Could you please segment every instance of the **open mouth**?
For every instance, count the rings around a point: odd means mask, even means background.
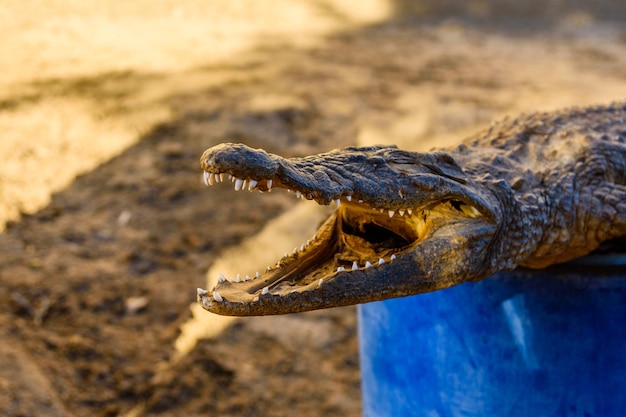
[[[432,202],[422,207],[404,207],[391,209],[382,207],[375,207],[372,203],[361,200],[356,196],[345,195],[334,201],[338,208],[320,227],[314,238],[288,252],[273,266],[262,273],[240,274],[235,277],[220,276],[217,285],[211,293],[198,289],[200,302],[208,309],[216,304],[240,303],[250,308],[256,303],[262,303],[274,297],[293,298],[314,291],[320,291],[337,280],[345,279],[352,274],[357,279],[355,272],[384,267],[396,262],[426,239],[450,228],[456,222],[468,222],[481,217],[480,212],[472,206],[457,200],[445,200]],[[226,173],[204,172],[204,180],[207,185],[231,181],[236,191],[244,190],[268,192],[275,188],[285,188],[297,197],[316,201],[321,204],[329,204],[313,192],[307,194],[303,191],[290,189],[277,178],[265,179],[238,178]]]

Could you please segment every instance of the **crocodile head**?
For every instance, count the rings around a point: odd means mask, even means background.
[[[336,204],[337,209],[321,226],[315,236],[285,256],[265,272],[254,276],[230,280],[221,276],[212,292],[198,288],[198,300],[206,310],[225,315],[256,315],[281,314],[360,303],[433,291],[486,276],[494,268],[489,256],[502,219],[498,202],[493,193],[472,181],[448,153],[413,153],[390,147],[346,148],[308,157],[287,159],[239,144],[221,144],[204,152],[201,161],[206,185],[232,180],[235,190],[254,189],[264,192],[279,188],[294,192],[296,197],[314,201],[321,205]]]

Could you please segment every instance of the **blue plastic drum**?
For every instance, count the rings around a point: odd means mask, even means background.
[[[581,272],[517,272],[497,275],[477,283],[468,283],[437,292],[367,304],[359,306],[359,331],[364,415],[368,417],[409,417],[506,416],[510,417],[551,416],[626,416],[626,268],[606,268],[594,278]]]

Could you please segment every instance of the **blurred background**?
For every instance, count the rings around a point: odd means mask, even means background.
[[[267,222],[296,205],[286,193],[233,195],[230,187],[203,189],[198,162],[204,148],[232,140],[292,157],[355,144],[394,143],[414,151],[453,145],[496,119],[521,113],[624,100],[626,89],[626,5],[616,1],[512,0],[434,1],[348,0],[223,0],[131,1],[25,0],[0,3],[0,255],[0,415],[94,416],[187,415],[279,416],[360,415],[360,395],[354,307],[281,317],[238,320],[206,339],[213,315],[190,312],[197,287],[206,287],[205,273],[222,254],[260,231]],[[181,327],[202,321],[203,325],[181,347]],[[276,247],[279,254],[292,247]]]

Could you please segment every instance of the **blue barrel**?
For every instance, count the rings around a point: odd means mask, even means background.
[[[522,271],[498,275],[476,283],[468,283],[437,292],[361,305],[358,309],[363,406],[365,417],[451,417],[506,416],[510,417],[549,416],[626,416],[626,268],[604,268],[602,273],[592,275],[579,270],[560,273],[550,269],[539,272]]]

